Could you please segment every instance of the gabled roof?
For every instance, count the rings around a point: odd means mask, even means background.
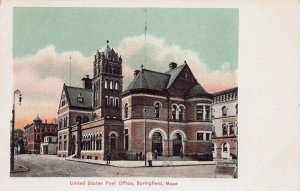
[[[166,88],[169,88],[180,73],[182,70],[187,64],[186,63],[180,66],[170,70],[165,73],[168,74],[170,75],[170,78]]]
[[[189,93],[188,97],[189,96],[190,97],[203,96],[207,95],[205,96],[211,96],[213,95],[209,94],[199,83],[197,84],[193,87]]]
[[[76,107],[85,108],[89,109],[92,108],[92,93],[93,93],[92,89],[88,89],[75,87],[69,86],[65,86],[66,90],[67,97],[69,101],[70,107]],[[83,102],[78,101],[78,97],[80,96],[83,98]]]
[[[153,71],[142,69],[137,75],[134,79],[129,85],[124,92],[131,90],[138,89],[146,89],[162,91],[166,88],[168,82],[170,77],[170,75]]]

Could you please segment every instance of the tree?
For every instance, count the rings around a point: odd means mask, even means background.
[[[17,150],[18,154],[22,154],[25,153],[24,137],[24,130],[22,129],[15,129],[14,134],[14,141],[15,145],[14,146]],[[21,149],[18,149],[19,148]]]

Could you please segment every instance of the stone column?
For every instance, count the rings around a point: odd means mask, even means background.
[[[76,147],[75,156],[79,158],[82,158],[80,157],[81,153],[82,137],[81,132],[82,134],[81,129],[81,123],[77,122],[76,127],[77,127],[76,129],[77,133],[76,142]]]

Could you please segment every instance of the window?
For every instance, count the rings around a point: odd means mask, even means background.
[[[210,133],[206,133],[206,140],[210,140]]]
[[[81,93],[80,93],[77,98],[77,101],[82,103],[83,102],[83,98]]]
[[[185,109],[184,106],[180,106],[179,109],[179,120],[182,120],[180,121],[184,120],[184,113]]]
[[[222,132],[223,136],[227,136],[227,126],[228,125],[224,124],[222,126]]]
[[[119,107],[119,98],[115,98],[115,106],[118,107]]]
[[[59,119],[59,128],[62,128],[62,119]]]
[[[127,118],[128,118],[128,103],[126,103],[124,109],[124,117]]]
[[[177,119],[178,107],[176,105],[172,105],[172,119],[175,120]]]
[[[238,105],[237,103],[235,107],[236,111],[236,115],[238,115]]]
[[[224,143],[222,147],[223,147],[223,152],[228,152],[228,147],[227,143]]]
[[[209,105],[205,105],[205,120],[209,121],[210,119],[210,114],[211,110]]]
[[[203,140],[203,133],[197,133],[197,140]]]
[[[160,116],[160,114],[161,106],[159,102],[156,102],[154,105],[154,112],[155,118],[159,118]]]
[[[196,120],[203,120],[203,105],[199,105],[197,106],[196,107]]]
[[[63,107],[64,106],[66,102],[64,98],[61,102],[61,107]]]
[[[229,133],[230,135],[234,135],[234,126],[235,125],[231,124],[229,126]]]
[[[215,144],[212,144],[212,152],[215,152]]]
[[[228,107],[224,106],[222,108],[222,117],[226,117],[227,115],[227,108]]]
[[[117,80],[115,83],[115,90],[119,90],[119,82]]]
[[[125,137],[124,142],[125,140],[124,148],[125,146],[125,150],[128,150],[129,146],[129,140],[128,129],[124,129],[124,133]]]
[[[113,89],[113,81],[111,79],[110,84],[110,89]]]
[[[110,97],[110,105],[113,106],[114,106],[114,98],[112,97]]]
[[[104,84],[106,90],[107,88],[108,90],[108,81],[109,80],[105,79],[105,86]]]
[[[113,132],[113,134],[111,134],[110,138],[111,146],[111,150],[115,150],[116,148],[116,136]]]
[[[108,106],[109,105],[108,96],[105,96],[105,106]]]

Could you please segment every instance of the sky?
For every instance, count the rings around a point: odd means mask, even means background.
[[[38,113],[42,120],[52,122],[57,115],[58,104],[64,82],[69,86],[71,77],[71,86],[81,86],[81,78],[87,74],[92,74],[92,66],[93,56],[97,49],[103,50],[109,39],[109,46],[115,49],[123,58],[124,89],[133,78],[133,71],[140,68],[139,66],[144,63],[145,37],[145,17],[147,25],[146,51],[147,69],[163,72],[168,71],[168,63],[173,61],[181,65],[186,60],[199,83],[210,93],[237,86],[238,50],[238,9],[174,9],[148,8],[145,15],[145,9],[137,8],[14,8],[13,35],[14,81],[14,88],[21,89],[23,96],[22,106],[17,111],[16,127],[21,128],[32,121]],[[68,70],[71,62],[71,74]]]

